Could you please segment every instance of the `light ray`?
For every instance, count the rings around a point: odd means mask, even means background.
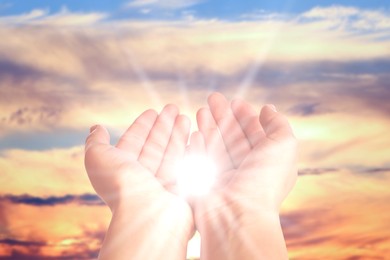
[[[150,231],[146,236],[154,236],[157,238],[147,238],[153,241],[161,241],[161,243],[151,245],[147,243],[138,243],[137,254],[132,258],[137,259],[145,259],[145,257],[152,259],[159,259],[161,253],[166,245],[166,241],[174,240],[177,239],[177,234],[170,230],[173,226],[172,222],[174,219],[178,219],[182,212],[177,206],[179,202],[176,200],[172,201],[168,201],[164,205],[159,202],[154,204],[144,205],[144,211],[140,214],[135,215],[130,219],[121,220],[121,222],[126,221],[130,223],[120,223],[122,232],[115,232],[115,236],[108,233],[105,235],[110,237],[109,245],[112,247],[103,246],[106,252],[113,252],[117,250],[118,246],[128,242],[130,244],[140,238],[133,236],[129,238],[129,234],[137,234],[137,229],[149,226],[151,227]],[[163,234],[171,234],[171,237],[166,239],[156,239]],[[177,254],[176,248],[169,251],[173,254]],[[160,217],[151,219],[151,216],[158,216]],[[158,229],[152,229],[153,225],[158,227]],[[158,223],[156,225],[150,222]],[[161,212],[165,212],[162,216]],[[153,252],[155,255],[152,256]]]
[[[261,49],[255,59],[252,65],[248,70],[241,82],[238,89],[236,94],[234,95],[237,97],[243,97],[245,96],[252,85],[257,75],[261,69],[263,65],[267,60],[268,55],[281,30],[282,25],[279,25],[279,26],[268,39],[265,45]]]
[[[280,23],[276,28],[272,34],[268,37],[265,45],[258,53],[252,66],[248,70],[241,82],[237,91],[235,95],[237,97],[244,97],[247,93],[254,81],[263,64],[266,62],[268,55],[272,47],[280,33],[282,29],[282,23]],[[283,13],[291,9],[291,2],[286,2],[285,7]]]
[[[142,86],[146,93],[149,97],[153,104],[159,108],[163,106],[163,103],[158,93],[147,74],[146,73],[137,60],[138,60],[135,55],[130,49],[131,48],[124,49],[121,45],[119,48],[122,52],[123,53],[127,63],[129,64],[140,81]]]
[[[188,88],[189,88],[186,83],[184,79],[181,75],[178,75],[177,82],[178,88],[179,86],[180,94],[180,98],[181,96],[183,100],[184,110],[186,111],[193,112],[191,111],[190,111],[191,103],[190,105],[190,100],[188,96]]]

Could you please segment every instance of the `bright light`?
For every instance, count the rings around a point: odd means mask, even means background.
[[[184,196],[199,196],[204,195],[208,193],[212,187],[215,181],[216,173],[216,166],[213,161],[209,158],[205,156],[199,155],[188,155],[183,158],[183,160],[179,161],[176,166],[176,172],[178,187],[180,194]]]

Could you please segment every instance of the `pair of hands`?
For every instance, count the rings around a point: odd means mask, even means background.
[[[222,94],[214,93],[208,97],[208,107],[198,110],[197,117],[198,131],[190,134],[190,121],[186,116],[180,115],[177,107],[173,105],[166,105],[159,115],[155,110],[148,110],[141,114],[122,136],[116,146],[111,146],[109,132],[102,126],[93,127],[86,141],[85,156],[85,166],[94,189],[110,208],[113,214],[113,218],[100,254],[101,257],[134,259],[141,256],[145,258],[148,252],[140,252],[144,243],[153,243],[156,253],[161,250],[158,256],[164,254],[164,247],[174,244],[173,249],[178,251],[166,259],[184,259],[187,242],[197,228],[202,238],[202,259],[222,259],[232,245],[238,245],[241,241],[235,241],[243,231],[245,237],[256,237],[253,226],[261,219],[273,222],[278,218],[280,205],[295,183],[297,175],[296,162],[296,141],[286,118],[275,110],[272,105],[263,106],[260,115],[244,100],[228,101]],[[214,160],[218,169],[216,186],[205,196],[183,199],[177,192],[174,162],[188,151],[206,154]],[[237,251],[236,258],[249,253],[239,251],[249,249],[242,245],[233,249]],[[269,255],[265,246],[263,252],[256,252],[251,255]],[[132,249],[120,244],[135,243]],[[267,231],[259,227],[260,235],[266,235]],[[160,238],[154,238],[156,230]],[[275,240],[279,244],[280,237]],[[124,225],[132,227],[127,229]]]

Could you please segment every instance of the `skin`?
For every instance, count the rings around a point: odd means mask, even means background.
[[[296,158],[296,149],[297,143],[287,119],[271,105],[264,106],[259,115],[249,104],[241,100],[227,101],[223,95],[215,93],[208,98],[208,107],[200,109],[197,114],[198,131],[191,134],[190,143],[186,148],[190,125],[187,117],[180,115],[176,105],[167,105],[159,115],[153,110],[148,110],[141,114],[123,135],[116,146],[110,145],[110,136],[103,126],[94,126],[86,141],[85,154],[85,164],[88,175],[95,190],[111,209],[112,219],[99,255],[99,259],[185,259],[187,242],[192,236],[196,227],[202,238],[201,253],[201,260],[236,259],[287,259],[287,252],[279,218],[279,211],[281,204],[294,185],[297,177]],[[203,153],[213,158],[218,167],[218,180],[213,190],[208,194],[201,197],[187,197],[188,202],[176,194],[175,177],[173,173],[174,162],[187,153]]]
[[[200,132],[196,132],[192,134],[190,143],[191,151],[204,152],[213,157],[219,170],[219,178],[216,187],[208,195],[198,198],[192,198],[191,203],[194,213],[195,222],[202,239],[201,254],[201,260],[222,259],[288,259],[287,252],[279,218],[279,210],[282,202],[295,184],[297,176],[296,157],[297,143],[287,119],[282,115],[275,111],[275,107],[271,105],[264,106],[259,116],[249,104],[242,100],[227,101],[225,97],[218,93],[213,93],[208,100],[208,108],[201,108],[197,114],[197,121]]]
[[[111,209],[112,213],[112,219],[99,255],[99,259],[185,259],[187,244],[194,232],[194,223],[191,209],[187,202],[173,192],[175,190],[172,169],[173,162],[184,154],[189,134],[190,123],[187,117],[180,115],[177,107],[173,105],[167,105],[160,114],[152,110],[148,110],[141,114],[122,136],[116,146],[110,145],[110,137],[108,131],[102,126],[91,127],[91,132],[86,141],[85,152],[85,166],[91,182],[95,190]]]

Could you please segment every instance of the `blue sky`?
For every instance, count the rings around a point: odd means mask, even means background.
[[[367,9],[383,9],[388,10],[390,5],[390,1],[376,0],[367,1],[363,0],[356,1],[352,0],[346,0],[334,2],[325,0],[314,1],[306,0],[270,1],[263,1],[251,0],[243,1],[221,0],[168,0],[164,1],[154,0],[121,0],[103,1],[85,0],[81,1],[77,0],[60,1],[48,0],[39,0],[19,1],[5,0],[0,2],[0,16],[14,15],[29,12],[34,9],[42,9],[47,10],[51,13],[56,13],[65,8],[73,12],[99,12],[109,14],[111,19],[133,18],[137,19],[141,18],[146,19],[174,19],[183,15],[183,11],[199,18],[238,19],[244,14],[262,11],[266,12],[287,13],[293,14],[308,10],[317,6],[330,6],[334,5],[351,6]]]

